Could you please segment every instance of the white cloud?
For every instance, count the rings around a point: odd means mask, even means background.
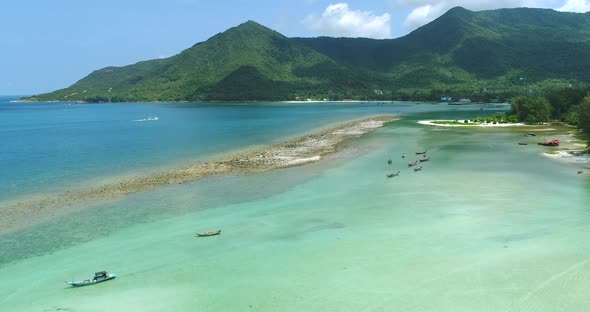
[[[590,11],[590,0],[567,0],[565,4],[557,10],[562,11],[577,12],[584,13]]]
[[[382,39],[391,37],[390,15],[387,12],[381,15],[377,15],[369,11],[351,10],[347,3],[337,3],[328,6],[321,16],[313,14],[306,17],[303,21],[304,25],[309,29],[323,35],[342,37],[362,37]]]
[[[412,30],[430,22],[437,18],[453,7],[460,6],[470,10],[486,10],[502,8],[527,7],[542,7],[546,8],[550,7],[556,0],[397,0],[396,5],[411,8],[412,12],[405,18],[404,25],[407,30]],[[588,2],[589,0],[568,0],[572,2]]]

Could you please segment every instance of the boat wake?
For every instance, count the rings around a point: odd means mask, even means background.
[[[155,116],[151,116],[143,119],[132,120],[132,121],[137,122],[156,121],[160,120],[159,119],[159,117]]]

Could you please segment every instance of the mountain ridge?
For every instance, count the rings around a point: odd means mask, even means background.
[[[586,57],[590,47],[590,13],[567,13],[544,9],[521,8],[492,10],[475,12],[456,6],[437,19],[400,38],[392,39],[345,38],[320,37],[312,38],[289,38],[256,22],[249,20],[194,45],[169,58],[144,61],[121,67],[111,66],[96,70],[69,87],[49,93],[33,96],[28,100],[45,101],[127,102],[148,101],[249,100],[292,100],[298,98],[361,99],[436,99],[442,95],[467,96],[477,99],[505,98],[520,94],[528,88],[529,92],[539,92],[590,83],[590,59]]]

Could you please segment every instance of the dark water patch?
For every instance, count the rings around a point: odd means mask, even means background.
[[[291,229],[283,231],[283,233],[276,235],[272,236],[271,240],[276,241],[292,241],[297,240],[307,235],[311,235],[320,231],[344,229],[346,227],[343,223],[320,219],[314,220],[307,219],[309,220],[302,220],[300,226],[296,229]]]

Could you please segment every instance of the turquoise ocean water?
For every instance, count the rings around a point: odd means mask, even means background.
[[[232,150],[277,142],[328,124],[376,114],[398,114],[403,119],[366,136],[346,142],[345,154],[313,164],[255,175],[221,176],[136,194],[108,202],[20,232],[0,236],[0,311],[105,311],[227,311],[582,311],[589,305],[590,280],[590,181],[573,167],[541,157],[542,146],[517,146],[524,136],[504,129],[437,129],[416,124],[417,119],[462,118],[494,113],[492,109],[481,112],[479,105],[457,107],[435,104],[387,103],[256,104],[248,105],[172,104],[90,105],[39,104],[1,104],[0,109],[0,135],[3,142],[0,193],[7,197],[65,189],[67,185],[120,174],[174,166],[192,159],[203,159]],[[116,280],[90,287],[71,289],[62,280],[81,279],[100,269],[119,273]],[[421,172],[414,172],[405,164],[417,157],[413,153],[427,148],[432,158]],[[195,239],[191,232],[223,229],[222,236]],[[385,172],[401,170],[400,177],[386,179]],[[132,122],[155,115],[158,121]]]
[[[425,104],[416,106],[408,103],[389,104],[367,103],[274,104],[270,103],[209,103],[119,104],[84,105],[65,103],[8,103],[13,97],[2,97],[0,101],[0,140],[2,148],[0,152],[0,171],[3,177],[0,181],[0,193],[4,198],[26,194],[59,191],[89,180],[118,175],[141,173],[159,168],[174,167],[184,161],[205,160],[212,156],[257,145],[264,145],[279,142],[286,138],[309,132],[329,124],[380,113],[397,114],[408,112],[446,109],[446,106]]]

